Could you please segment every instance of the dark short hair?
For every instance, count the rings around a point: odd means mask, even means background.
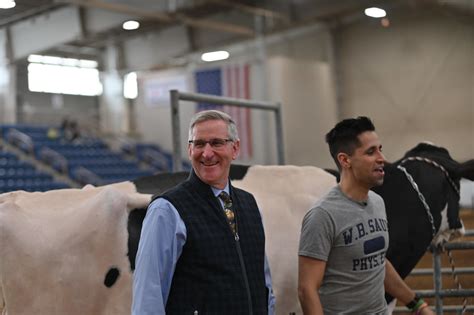
[[[340,169],[340,165],[337,159],[337,155],[341,152],[352,155],[356,148],[360,146],[361,144],[358,137],[361,133],[368,131],[375,131],[375,128],[371,120],[368,117],[362,116],[354,118],[345,119],[336,124],[336,126],[327,133],[325,139],[329,146],[330,153],[338,168]]]

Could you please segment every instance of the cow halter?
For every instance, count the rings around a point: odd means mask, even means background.
[[[433,217],[431,213],[429,205],[428,205],[424,196],[420,191],[418,186],[409,172],[402,165],[409,161],[419,161],[427,163],[441,170],[447,179],[451,186],[459,197],[460,193],[459,189],[452,179],[447,171],[443,166],[436,162],[430,159],[423,157],[416,156],[412,157],[408,157],[402,160],[397,167],[399,169],[404,172],[408,180],[411,184],[415,191],[417,192],[418,196],[424,207],[431,225],[432,229],[432,237],[434,238],[436,234],[436,229]]]
[[[434,223],[433,217],[430,210],[429,205],[427,204],[423,194],[420,191],[416,183],[413,178],[402,164],[404,164],[408,161],[418,161],[425,162],[434,166],[441,170],[444,174],[451,186],[454,190],[460,199],[460,189],[454,182],[449,174],[443,166],[432,160],[424,157],[413,156],[415,157],[408,157],[402,160],[397,167],[399,169],[403,171],[416,192],[417,192],[420,199],[423,204],[432,227],[432,235],[434,239],[436,233],[436,229]],[[455,272],[455,266],[454,259],[450,250],[448,248],[447,253],[451,267],[453,279],[458,289],[461,290],[462,288],[461,284],[457,275]],[[461,314],[465,313],[467,306],[467,297],[465,297],[463,301],[462,309]],[[443,248],[444,251],[444,245]]]
[[[400,165],[405,163],[408,161],[420,161],[428,163],[441,170],[452,187],[458,196],[459,198],[460,194],[460,190],[449,174],[449,172],[441,165],[435,161],[432,160],[424,157],[415,156],[413,157],[408,157],[404,159],[400,162]]]
[[[416,192],[417,192],[418,196],[424,207],[428,218],[430,222],[432,230],[432,238],[434,238],[436,234],[436,228],[434,223],[434,219],[431,213],[429,205],[428,205],[424,196],[419,189],[418,185],[417,184],[414,180],[410,173],[406,170],[406,168],[400,165],[397,165],[397,168],[404,172],[408,180]],[[402,164],[405,160],[401,162]]]

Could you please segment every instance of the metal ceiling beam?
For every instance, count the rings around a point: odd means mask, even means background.
[[[40,14],[47,12],[60,7],[62,5],[56,4],[48,4],[42,6],[36,7],[32,9],[24,11],[20,13],[11,15],[7,18],[3,18],[0,24],[0,28],[20,21]]]
[[[195,27],[211,29],[219,31],[224,31],[229,33],[233,33],[253,37],[256,33],[250,28],[245,27],[227,23],[224,23],[208,19],[197,19],[189,17],[183,14],[176,14],[177,19],[187,25]]]
[[[93,0],[56,0],[57,3],[73,4],[74,5],[86,7],[102,9],[115,12],[147,18],[158,20],[162,22],[173,22],[174,20],[170,15],[160,12],[151,12],[146,10],[133,8],[127,5],[110,3],[101,1]]]
[[[189,26],[201,28],[205,28],[248,36],[254,36],[254,31],[250,28],[245,27],[232,24],[215,21],[208,19],[197,19],[189,17],[183,14],[169,14],[155,11],[151,12],[146,10],[133,8],[127,5],[107,3],[102,1],[92,0],[55,0],[59,3],[64,3],[93,8],[97,8],[122,13],[139,17],[152,19],[167,23],[177,22],[181,22]]]
[[[253,6],[248,5],[236,2],[232,2],[228,0],[207,0],[210,2],[223,6],[234,8],[244,12],[249,13],[255,15],[267,17],[281,20],[286,23],[289,23],[290,21],[289,17],[280,13],[275,11]]]

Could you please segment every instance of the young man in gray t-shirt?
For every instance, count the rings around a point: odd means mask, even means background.
[[[369,189],[383,184],[385,158],[381,150],[382,146],[371,121],[366,117],[342,120],[325,136],[331,153],[340,171],[341,177],[340,182],[307,213],[302,224],[299,252],[299,270],[298,291],[304,314],[354,314],[387,314],[388,310],[384,297],[385,290],[404,304],[415,305],[417,314],[428,315],[434,314],[426,303],[416,297],[414,292],[404,283],[385,256],[388,246],[388,227],[383,199]]]

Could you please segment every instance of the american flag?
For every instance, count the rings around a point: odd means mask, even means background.
[[[221,67],[209,69],[199,70],[195,72],[196,91],[200,93],[239,98],[250,99],[250,66],[247,64],[240,65],[228,65]],[[240,159],[248,159],[252,157],[252,139],[251,116],[250,109],[227,105],[222,106],[220,105],[205,103],[199,103],[197,109],[199,111],[209,109],[216,109],[227,113],[233,118],[236,123],[241,141],[240,154]]]

